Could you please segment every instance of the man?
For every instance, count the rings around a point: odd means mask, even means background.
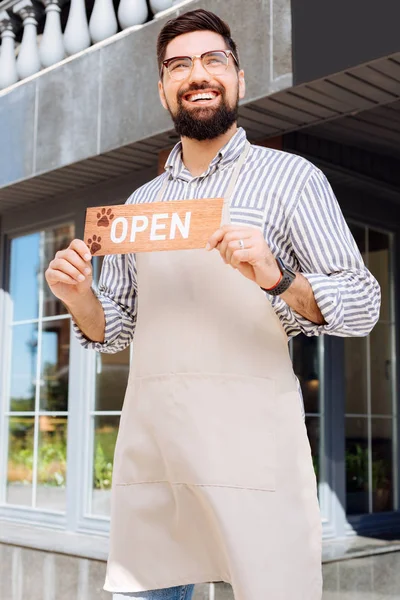
[[[134,356],[117,442],[113,480],[110,553],[105,588],[119,597],[174,600],[192,597],[194,583],[223,580],[232,584],[236,600],[319,600],[321,596],[321,527],[316,486],[297,382],[292,369],[286,341],[296,333],[367,336],[379,316],[379,285],[365,267],[331,189],[322,173],[301,157],[248,144],[244,130],[237,127],[238,101],[245,95],[245,79],[228,26],[212,13],[195,9],[167,23],[158,38],[159,92],[162,105],[169,111],[181,140],[168,157],[166,172],[136,191],[127,202],[136,203],[173,199],[225,197],[223,221],[204,250],[108,256],[105,260],[98,293],[91,290],[90,252],[82,240],[75,240],[51,262],[45,276],[54,294],[63,301],[74,318],[77,336],[85,347],[107,352],[120,351],[134,340]]]

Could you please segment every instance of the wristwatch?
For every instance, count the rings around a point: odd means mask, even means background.
[[[261,288],[265,292],[272,296],[277,296],[285,292],[290,286],[296,277],[296,272],[291,269],[284,264],[281,258],[276,257],[276,261],[281,273],[281,279],[274,287],[269,289]]]

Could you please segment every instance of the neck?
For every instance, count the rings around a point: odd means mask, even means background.
[[[235,122],[226,133],[214,139],[200,141],[185,137],[181,137],[182,147],[182,159],[185,166],[188,169],[192,176],[198,176],[205,172],[213,159],[222,147],[226,145],[229,140],[233,137],[237,130],[237,125]]]

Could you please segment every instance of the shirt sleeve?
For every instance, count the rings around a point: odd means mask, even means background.
[[[276,300],[275,311],[285,322],[287,335],[301,331],[308,336],[327,334],[344,337],[368,335],[379,318],[380,304],[380,288],[378,283],[366,267],[331,187],[323,173],[316,168],[307,180],[289,225],[289,236],[293,251],[300,265],[302,274],[307,278],[312,288],[315,299],[325,320],[325,325],[318,325],[309,321],[291,308],[282,299]]]
[[[73,328],[74,332],[79,341],[85,348],[107,353],[115,353],[127,347],[133,340],[136,322],[137,306],[137,285],[135,255],[130,253],[123,255],[109,255],[104,258],[98,289],[93,291],[103,306],[105,317],[105,339],[103,343],[95,342],[88,339],[73,321]]]

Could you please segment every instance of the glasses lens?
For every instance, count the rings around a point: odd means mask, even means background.
[[[209,73],[217,75],[221,74],[227,69],[228,63],[228,58],[223,52],[217,51],[213,51],[207,53],[203,55],[202,62],[204,67]]]
[[[168,70],[172,78],[176,80],[185,79],[189,74],[191,70],[192,66],[192,62],[191,58],[187,57],[179,58],[179,57],[171,60],[168,64]]]

